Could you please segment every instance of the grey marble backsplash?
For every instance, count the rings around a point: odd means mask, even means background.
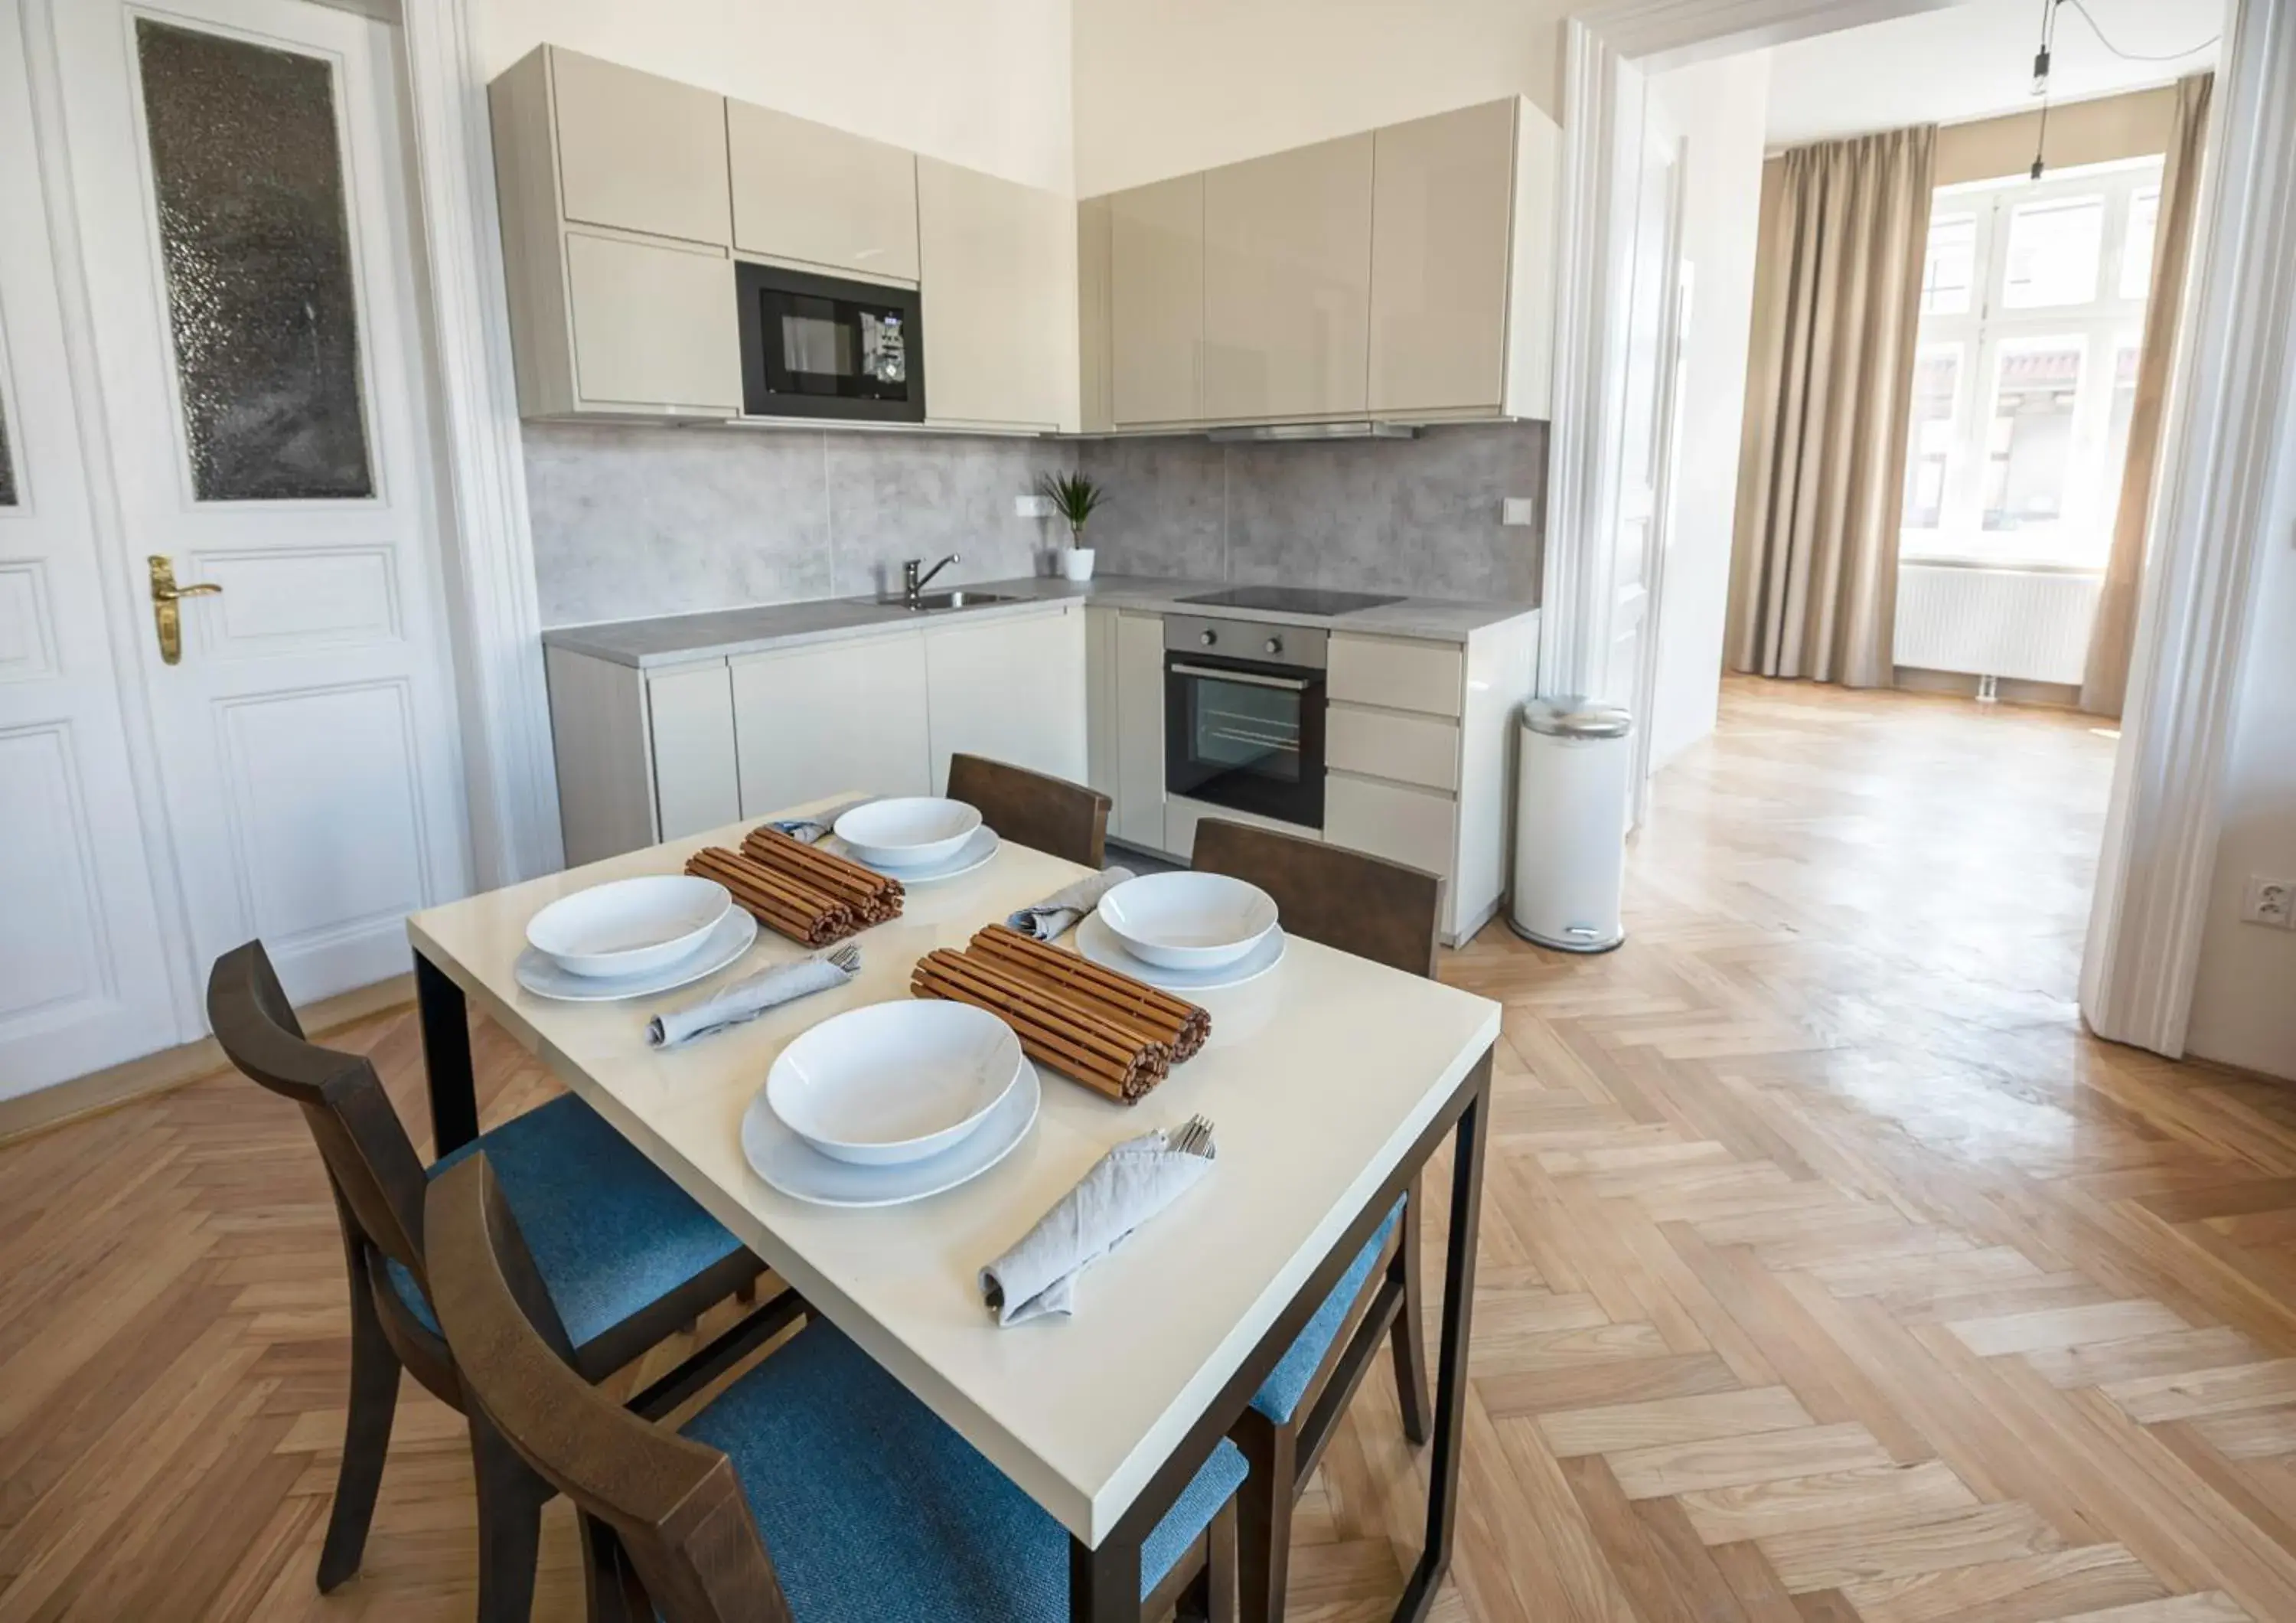
[[[1535,601],[1538,598],[1546,436],[1544,424],[1440,426],[1415,440],[1215,445],[1199,436],[1077,441],[798,430],[674,429],[658,426],[526,424],[524,443],[542,622],[550,627],[866,593],[897,584],[901,559],[962,552],[943,583],[1042,573],[1064,534],[1055,521],[1016,517],[1013,502],[1047,472],[1078,465],[1109,487],[1110,501],[1089,528],[1103,573],[1309,585],[1468,600]],[[1528,528],[1500,525],[1502,498],[1529,497],[1541,521]]]
[[[1432,426],[1416,439],[1214,444],[1200,437],[1093,440],[1078,445],[1083,470],[1109,488],[1108,504],[1089,526],[1100,569],[1115,573],[1288,584],[1474,601],[1538,602],[1540,594],[1547,438],[1545,423]],[[1529,527],[1501,525],[1502,500],[1509,497],[1530,498],[1535,520]]]

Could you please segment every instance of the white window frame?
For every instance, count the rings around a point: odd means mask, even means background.
[[[2120,346],[2140,342],[2146,300],[2120,297],[2120,274],[2133,199],[2161,183],[2162,161],[2158,156],[2065,170],[2038,184],[2020,178],[1940,186],[1933,195],[1931,222],[1973,215],[1977,225],[1971,309],[1962,313],[1922,314],[1916,352],[1950,347],[1959,352],[1953,406],[1952,445],[1939,523],[1933,529],[1900,525],[1900,558],[1907,562],[2007,568],[2053,568],[2101,573],[2105,564],[2119,494],[2119,467],[2106,468],[2115,354]],[[2077,339],[2085,352],[2075,408],[2063,511],[2055,524],[1989,531],[1982,524],[1988,424],[2004,343],[2050,336]],[[2082,304],[2013,310],[2005,305],[2009,228],[2013,210],[2034,203],[2090,196],[2102,197],[2104,208],[2095,297]]]

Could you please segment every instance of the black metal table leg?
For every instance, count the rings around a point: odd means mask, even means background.
[[[1439,1347],[1425,1545],[1394,1615],[1397,1623],[1422,1623],[1428,1614],[1452,1555],[1456,1524],[1469,1340],[1472,1308],[1483,1168],[1488,1133],[1491,1055],[1488,1050],[1479,1063],[1474,1096],[1456,1125]]]
[[[433,1136],[433,1157],[442,1157],[480,1135],[465,996],[454,981],[418,952],[414,955],[417,1000]]]
[[[1141,1544],[1119,1533],[1113,1533],[1097,1548],[1089,1547],[1070,1535],[1070,1623],[1141,1623]]]

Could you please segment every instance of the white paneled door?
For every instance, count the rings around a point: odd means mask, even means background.
[[[201,1032],[198,991],[215,956],[252,935],[263,938],[292,999],[313,1001],[404,971],[404,914],[466,889],[467,834],[437,552],[440,523],[398,101],[399,42],[395,27],[309,0],[189,0],[163,7],[103,0],[4,0],[36,80],[45,65],[56,94],[34,99],[36,155],[10,144],[5,183],[20,187],[43,154],[55,273],[63,332],[78,370],[45,383],[36,431],[58,442],[43,469],[31,435],[36,498],[92,493],[93,523],[48,507],[40,624],[90,717],[62,734],[0,731],[55,787],[34,792],[0,770],[0,850],[19,852],[30,830],[58,910],[99,931],[113,985],[168,988],[166,1005],[112,1047],[140,1052]],[[65,898],[65,834],[98,878],[146,869],[141,908]],[[12,284],[5,334],[18,392],[36,369],[20,357],[56,333],[55,315],[17,307]],[[0,1032],[0,1076],[71,1074]],[[12,190],[1,257],[26,254]],[[0,550],[0,644],[10,637],[6,559]],[[0,122],[24,105],[0,85]]]

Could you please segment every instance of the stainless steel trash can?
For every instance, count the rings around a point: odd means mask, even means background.
[[[1631,718],[1625,709],[1575,698],[1530,700],[1521,710],[1510,925],[1518,935],[1544,947],[1595,953],[1613,949],[1623,940],[1621,916],[1625,828],[1631,759]]]

